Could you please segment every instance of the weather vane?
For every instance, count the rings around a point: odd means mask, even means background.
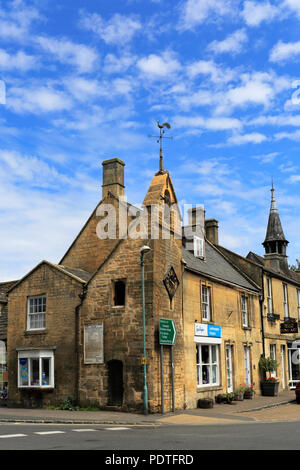
[[[157,125],[160,130],[160,135],[158,136],[154,136],[150,135],[149,137],[152,137],[157,139],[157,143],[161,144],[160,145],[160,152],[159,171],[161,172],[165,171],[164,170],[163,153],[162,148],[162,139],[171,139],[174,137],[168,137],[164,136],[165,131],[163,128],[165,127],[169,129],[171,128],[170,124],[166,122],[162,124],[159,123],[159,121],[157,121]]]

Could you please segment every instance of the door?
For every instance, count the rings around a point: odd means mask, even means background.
[[[286,388],[285,373],[285,346],[283,345],[281,345],[281,361],[282,379],[282,386],[284,390]]]
[[[123,402],[123,363],[117,360],[113,360],[108,362],[108,377],[109,393],[109,397],[108,404],[111,406],[121,406]]]
[[[227,380],[227,391],[228,393],[232,393],[233,391],[233,375],[232,356],[232,346],[226,346],[226,360]]]
[[[245,375],[245,382],[246,386],[250,386],[251,384],[251,379],[250,360],[250,347],[245,346],[244,349],[244,357]]]

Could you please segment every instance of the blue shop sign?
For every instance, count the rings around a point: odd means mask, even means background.
[[[208,336],[211,337],[221,337],[221,326],[219,325],[208,325]]]
[[[210,337],[221,338],[221,325],[203,324],[195,322],[195,335],[198,336],[203,336]]]

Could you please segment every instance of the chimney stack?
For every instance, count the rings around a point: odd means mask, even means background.
[[[218,220],[214,219],[206,219],[205,222],[205,231],[207,240],[211,242],[212,244],[217,245],[219,244],[218,233]]]
[[[113,193],[116,197],[123,197],[125,188],[124,183],[124,169],[125,163],[121,160],[117,158],[106,160],[102,162],[103,168],[102,200],[107,196],[109,192]]]

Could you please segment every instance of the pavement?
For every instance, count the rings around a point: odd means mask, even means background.
[[[280,392],[277,397],[265,397],[256,395],[251,399],[234,402],[231,404],[214,404],[213,408],[208,409],[178,410],[174,412],[151,414],[145,415],[143,414],[101,410],[99,411],[80,411],[13,408],[4,406],[0,406],[0,423],[17,423],[72,424],[115,425],[140,426],[153,427],[163,425],[175,425],[228,424],[252,422],[268,422],[279,421],[300,420],[300,405],[296,404],[294,391]]]

